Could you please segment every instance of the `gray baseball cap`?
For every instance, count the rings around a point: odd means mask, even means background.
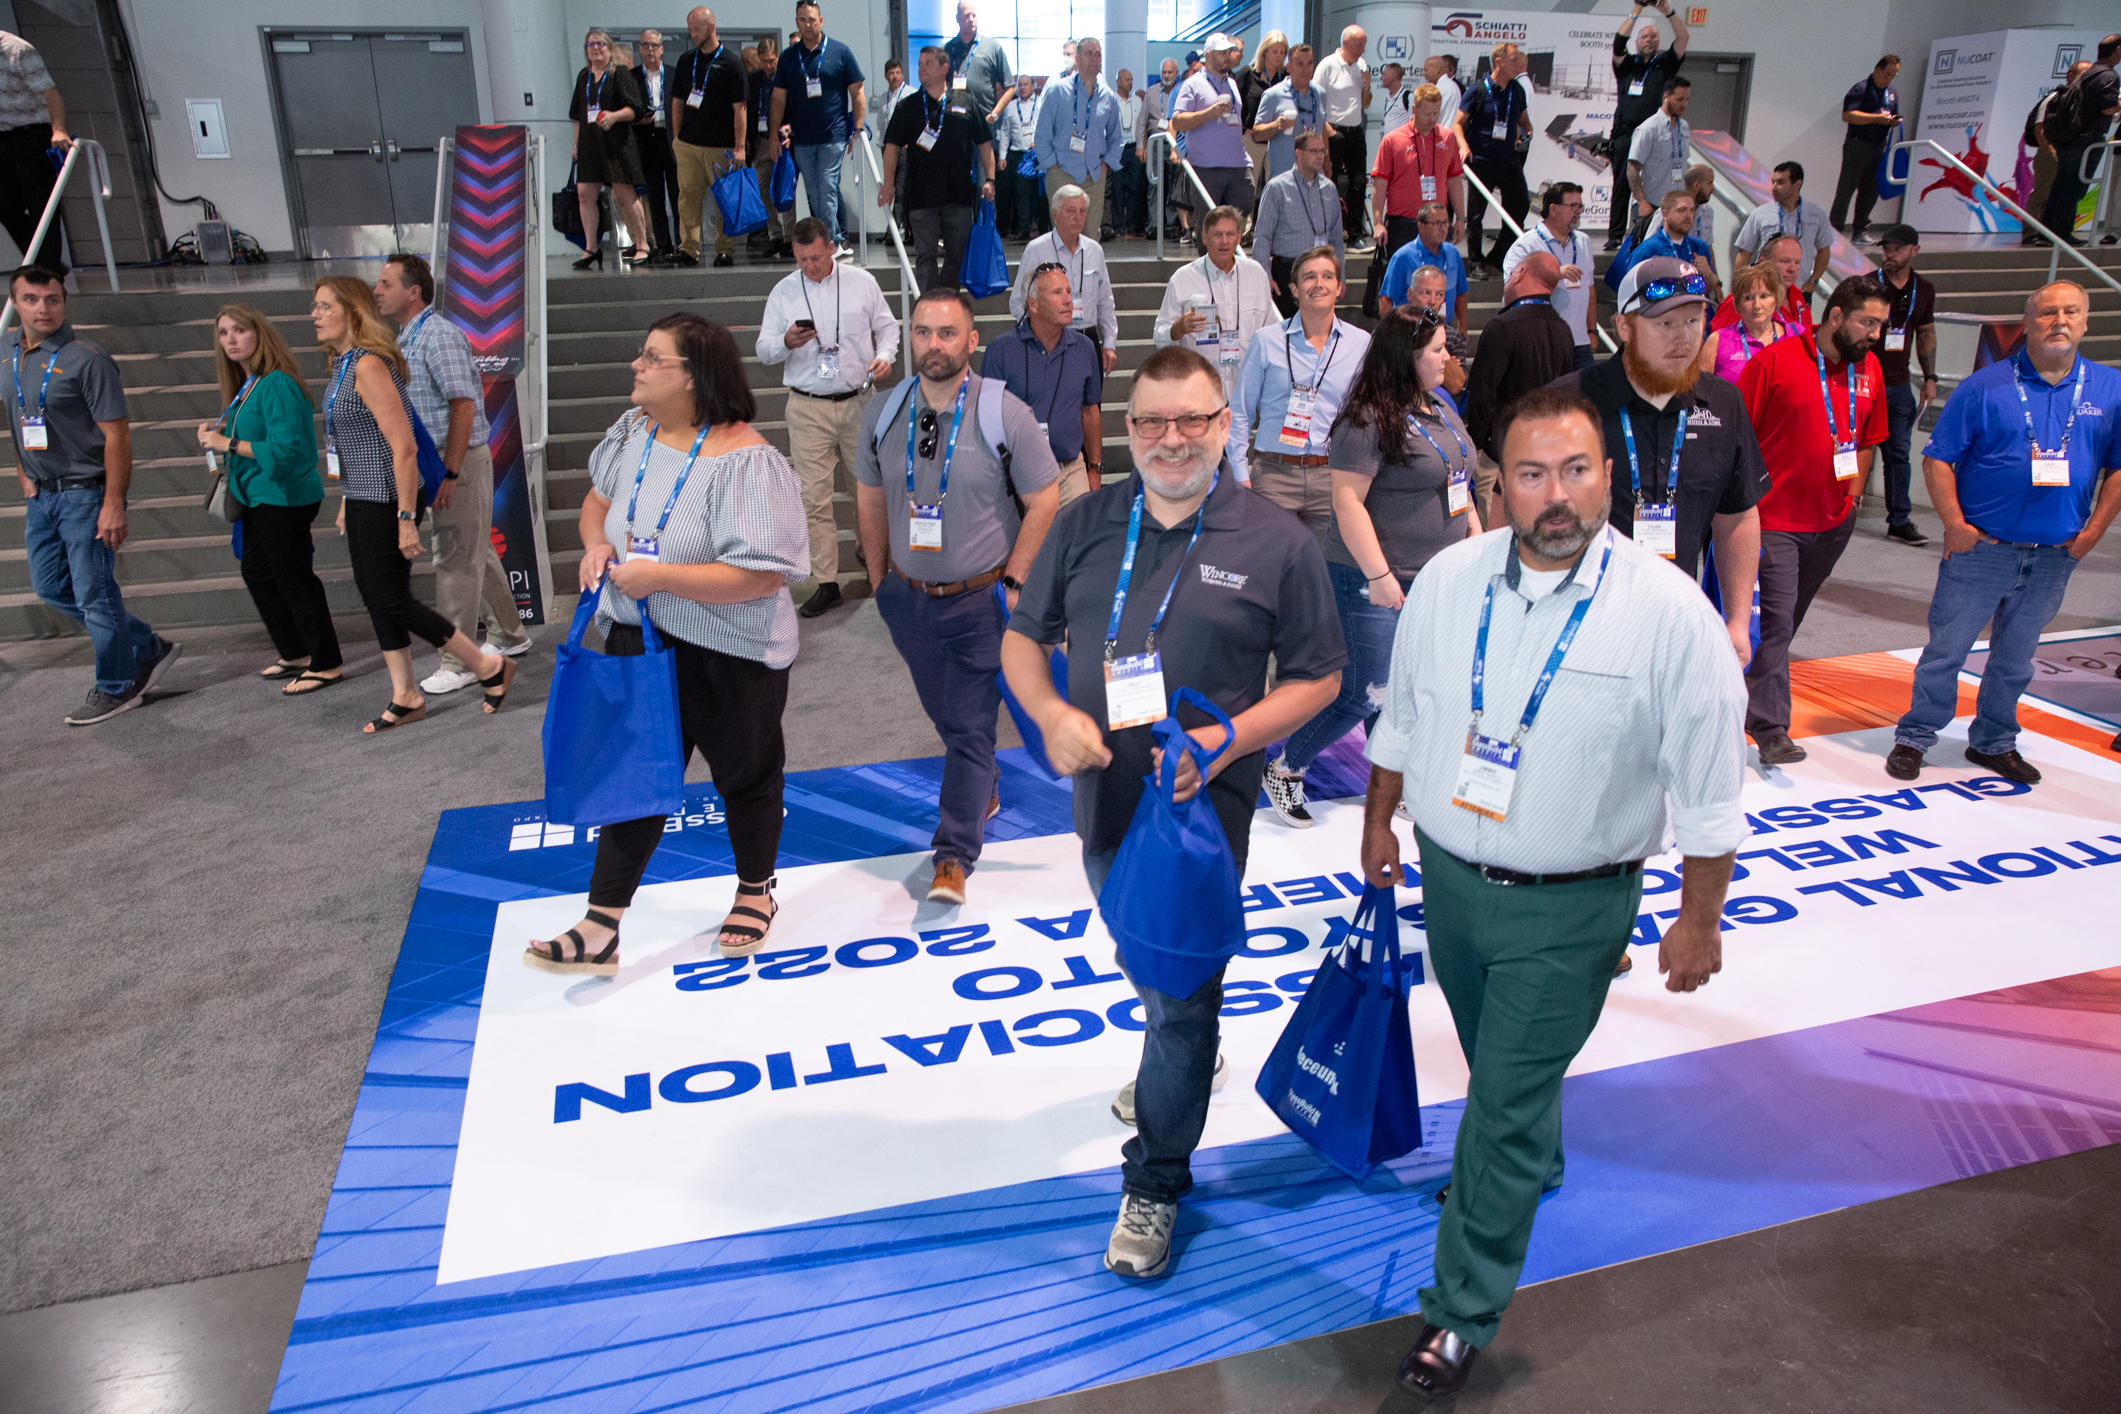
[[[1655,317],[1688,304],[1708,305],[1706,283],[1694,263],[1673,257],[1655,257],[1639,261],[1626,272],[1618,292],[1618,313]]]

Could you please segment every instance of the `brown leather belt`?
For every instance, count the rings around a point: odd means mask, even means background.
[[[1005,563],[991,571],[965,580],[943,583],[928,582],[911,578],[894,566],[891,571],[913,588],[932,598],[954,597],[990,587],[1000,580],[1007,567]]]
[[[1255,451],[1251,455],[1254,460],[1261,460],[1283,465],[1310,468],[1323,467],[1328,465],[1330,458],[1324,455],[1314,456],[1292,456],[1276,453]]]

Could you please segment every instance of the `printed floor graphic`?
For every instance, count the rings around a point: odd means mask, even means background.
[[[1410,1009],[1424,1104],[1425,1148],[1356,1185],[1287,1134],[1252,1093],[1251,1080],[1354,905],[1362,760],[1350,739],[1313,769],[1314,830],[1257,819],[1246,883],[1251,941],[1230,969],[1222,1039],[1233,1079],[1214,1102],[1168,1279],[1130,1286],[1102,1270],[1124,1131],[1108,1108],[1138,1058],[1139,1011],[1086,894],[1064,789],[1012,757],[966,907],[921,901],[939,758],[791,775],[777,926],[764,953],[719,960],[711,942],[731,885],[717,797],[703,785],[671,821],[625,931],[619,977],[571,982],[522,967],[521,946],[578,918],[594,843],[523,804],[443,815],[395,971],[272,1405],[290,1410],[980,1410],[1231,1354],[1416,1310],[1466,1077],[1440,993],[1417,986]],[[1911,786],[1880,770],[1914,655],[1872,654],[1796,666],[1806,763],[1747,778],[1752,825],[1726,911],[1726,966],[1712,988],[1681,998],[1661,989],[1654,942],[1677,905],[1673,859],[1652,861],[1634,958],[1566,1087],[1567,1184],[1543,1205],[1524,1279],[1540,1281],[2121,1139],[2121,933],[2121,758],[2107,750],[2117,715],[2094,667],[2121,665],[2121,633],[2059,635],[2022,710],[2022,749],[2047,775],[2030,791],[1965,763],[1963,716]],[[1404,945],[1421,947],[1419,890],[1401,890]]]

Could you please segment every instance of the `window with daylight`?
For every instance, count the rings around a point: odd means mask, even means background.
[[[1012,72],[1042,77],[1055,77],[1063,70],[1062,43],[1084,35],[1103,35],[1105,22],[1105,0],[981,0],[979,7],[979,34],[999,40],[1009,57]],[[941,45],[956,34],[956,0],[908,0],[906,13],[909,35],[908,74],[914,74],[913,54],[928,44]]]

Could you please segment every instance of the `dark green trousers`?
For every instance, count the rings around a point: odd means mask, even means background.
[[[1564,1072],[1593,1031],[1621,955],[1633,935],[1641,894],[1641,874],[1558,885],[1516,886],[1490,883],[1417,831],[1430,969],[1446,997],[1470,1071],[1469,1091],[1454,1153],[1450,1194],[1437,1229],[1433,1282],[1419,1292],[1423,1317],[1479,1347],[1491,1341],[1520,1276],[1541,1192],[1558,1184],[1561,1165],[1561,1089]]]

